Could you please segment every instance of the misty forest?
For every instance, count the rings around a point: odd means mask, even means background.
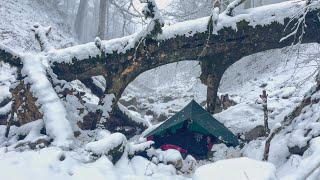
[[[0,180],[88,180],[214,180],[320,180],[320,1],[316,0],[0,0]]]

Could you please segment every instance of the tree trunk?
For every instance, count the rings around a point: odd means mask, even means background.
[[[252,6],[252,0],[246,0],[245,5],[244,3],[244,8],[247,9],[251,8]]]
[[[268,161],[269,157],[269,152],[272,139],[274,138],[277,133],[279,133],[282,128],[281,124],[280,126],[275,127],[267,138],[265,143],[265,147],[263,157],[263,161]]]
[[[107,9],[107,0],[100,0],[99,14],[99,18],[98,33],[98,37],[101,39],[105,39],[106,29],[106,25]]]
[[[270,130],[268,124],[268,111],[267,100],[268,96],[265,90],[264,89],[262,95],[260,95],[261,100],[262,98],[264,117],[264,123],[265,133],[267,136],[270,132]]]
[[[217,100],[218,99],[217,96],[219,86],[222,75],[218,74],[209,74],[207,78],[207,111],[213,114],[215,113]]]
[[[76,35],[79,40],[83,40],[84,30],[84,21],[87,9],[88,0],[80,0],[79,6],[78,9],[74,26],[74,28]]]
[[[12,119],[12,117],[10,117],[7,121],[6,126],[5,137],[8,138],[10,130]]]

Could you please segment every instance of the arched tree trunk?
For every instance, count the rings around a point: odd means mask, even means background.
[[[210,18],[204,18],[199,22],[186,22],[163,28],[162,34],[153,37],[149,39],[142,37],[143,33],[100,43],[100,48],[93,43],[53,51],[48,53],[47,59],[52,68],[54,74],[60,79],[71,81],[77,79],[82,81],[95,76],[101,75],[105,76],[107,83],[105,94],[112,94],[116,97],[112,107],[112,112],[116,112],[116,104],[126,86],[142,73],[146,71],[166,64],[188,60],[195,60],[201,62],[202,73],[201,78],[202,82],[208,86],[208,109],[212,114],[216,106],[217,94],[218,89],[221,78],[226,69],[245,56],[272,49],[282,48],[297,43],[297,38],[303,33],[300,43],[320,43],[320,36],[315,36],[318,32],[320,28],[320,24],[318,16],[320,5],[316,5],[308,11],[303,11],[306,10],[305,2],[301,1],[294,4],[290,3],[282,5],[278,7],[274,5],[268,8],[263,8],[258,11],[248,11],[248,14],[232,17],[232,10],[235,7],[230,7],[214,27],[208,24]],[[11,64],[21,68],[21,63],[17,63],[12,55],[8,54],[2,55],[0,49],[0,59]],[[302,22],[301,26],[297,26],[296,36],[291,36],[283,41],[282,38],[291,33],[296,24]],[[305,12],[304,16],[294,16],[297,12]],[[260,13],[258,18],[255,13]],[[226,13],[231,14],[228,18]],[[241,0],[237,0],[237,2],[244,2]],[[216,33],[211,33],[213,29]],[[84,2],[88,0],[80,0]]]

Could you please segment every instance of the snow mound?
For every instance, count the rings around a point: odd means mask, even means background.
[[[176,162],[180,160],[182,160],[182,156],[181,156],[180,152],[174,149],[168,149],[170,150],[163,151],[162,154],[163,159],[161,160],[165,163]]]
[[[123,134],[119,133],[114,133],[100,140],[93,142],[88,143],[85,148],[87,151],[91,152],[96,155],[101,155],[106,154],[111,150],[121,145],[124,145],[127,141],[126,137]]]
[[[238,158],[236,159],[222,160],[215,163],[202,166],[197,169],[193,177],[193,180],[210,180],[214,179],[233,180],[246,180],[250,179],[255,180],[276,180],[275,168],[272,164],[264,162],[254,160],[247,158]]]
[[[128,144],[128,150],[127,150],[129,155],[133,155],[137,152],[141,152],[147,149],[151,148],[151,146],[155,143],[152,141],[148,141],[141,143],[137,144],[131,143]]]

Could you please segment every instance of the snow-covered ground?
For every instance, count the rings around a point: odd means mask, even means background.
[[[172,115],[180,110],[193,99],[200,103],[205,102],[206,98],[206,86],[202,84],[199,78],[201,71],[200,67],[196,61],[184,61],[183,62],[166,65],[160,67],[146,72],[141,75],[126,88],[121,100],[130,110],[136,110],[140,113],[142,117],[156,121],[153,119],[160,119],[162,114],[162,121],[167,117]]]
[[[257,54],[247,57],[230,67],[224,75],[219,93],[228,94],[239,104],[215,115],[219,120],[229,127],[236,133],[246,132],[258,125],[263,125],[263,114],[261,100],[259,96],[262,92],[262,90],[266,90],[268,95],[268,107],[270,119],[270,125],[272,129],[274,124],[282,121],[284,117],[290,113],[293,109],[302,99],[306,92],[315,84],[314,73],[318,66],[319,61],[312,56],[317,54],[320,46],[315,44],[301,45],[294,47],[290,47],[279,50],[273,50]]]
[[[89,179],[102,180],[134,180],[138,179],[149,180],[153,179],[160,180],[166,179],[179,180],[186,179],[182,176],[176,176],[175,168],[171,165],[166,165],[162,164],[156,165],[152,164],[144,158],[138,156],[129,161],[127,158],[122,158],[115,167],[108,158],[104,156],[94,162],[89,162],[88,155],[83,152],[65,152],[58,148],[53,147],[47,148],[37,151],[26,151],[22,153],[12,151],[5,154],[4,149],[0,149],[0,167],[1,171],[0,175],[0,179],[13,180],[29,180],[36,179],[38,180],[43,179],[54,180],[58,179],[65,180],[85,180]]]
[[[11,48],[15,49],[16,52],[21,51],[35,51],[39,49],[39,47],[34,37],[34,34],[31,30],[34,24],[40,24],[44,26],[52,26],[53,30],[49,37],[53,46],[57,47],[65,47],[74,44],[75,40],[72,35],[72,30],[63,19],[55,7],[49,4],[55,4],[45,0],[1,0],[0,5],[0,42]]]
[[[245,144],[243,148],[228,148],[224,145],[215,145],[214,161],[222,159],[235,158],[231,160],[224,160],[214,164],[210,161],[203,161],[197,162],[197,166],[208,164],[197,169],[195,175],[182,173],[173,166],[148,160],[139,156],[134,156],[131,160],[125,155],[114,165],[103,153],[127,141],[123,135],[105,133],[101,135],[95,131],[86,131],[73,141],[72,150],[62,149],[53,146],[35,150],[15,149],[11,147],[4,147],[7,143],[4,137],[5,126],[0,126],[0,179],[16,180],[47,179],[106,179],[110,180],[149,179],[196,179],[210,178],[225,179],[227,174],[231,180],[240,177],[244,179],[277,179],[303,179],[308,171],[318,166],[320,146],[318,138],[313,138],[319,135],[319,105],[305,107],[303,114],[296,118],[292,124],[275,137],[271,144],[269,163],[260,162],[264,148],[265,138],[260,138]],[[273,50],[256,54],[242,59],[227,70],[222,80],[219,93],[228,95],[238,104],[214,116],[235,133],[242,135],[257,126],[263,124],[263,116],[262,107],[259,96],[263,89],[267,90],[268,95],[268,107],[270,118],[270,127],[273,128],[276,123],[281,123],[286,116],[300,103],[304,96],[315,84],[313,73],[318,66],[315,56],[319,51],[319,45],[309,44],[277,50]],[[146,72],[137,78],[126,90],[121,101],[137,119],[145,119],[154,123],[165,119],[181,109],[193,99],[200,103],[204,102],[206,98],[206,88],[200,81],[200,66],[194,61],[187,61],[168,65]],[[0,39],[2,43],[19,51],[33,51],[37,49],[37,45],[30,30],[31,26],[37,22],[46,25],[52,25],[54,29],[53,34],[49,37],[56,47],[65,46],[74,41],[71,37],[70,28],[65,26],[56,12],[42,1],[22,0],[2,0],[0,6]],[[5,64],[0,64],[0,100],[10,96],[9,87],[15,78],[15,71]],[[54,96],[53,100],[47,99],[40,104],[58,103],[61,110],[59,114],[63,118],[55,118],[52,122],[62,122],[66,117],[72,103],[64,108]],[[33,64],[29,64],[25,72],[32,81],[42,76],[44,86],[48,85],[44,72],[33,71]],[[291,155],[287,147],[296,145],[302,148],[311,138],[309,149],[302,155]],[[31,131],[35,128],[40,128],[44,125],[42,119],[34,122],[33,127],[27,125],[20,128],[12,127],[15,132]],[[161,155],[165,162],[171,159],[179,159],[175,152],[166,152]],[[319,169],[311,175],[309,179],[319,179]],[[131,139],[125,153],[129,153],[136,148],[129,148],[135,139]],[[91,153],[103,155],[95,161],[91,158]],[[0,108],[0,114],[8,111],[8,107]],[[312,99],[319,99],[319,93],[314,93]],[[39,94],[43,94],[45,89],[41,86]],[[237,158],[242,156],[248,157],[256,160],[250,160],[246,158]],[[58,135],[61,128],[53,134]],[[64,136],[69,130],[59,135]],[[35,65],[40,65],[35,62],[29,61]],[[56,115],[51,114],[49,119]]]

